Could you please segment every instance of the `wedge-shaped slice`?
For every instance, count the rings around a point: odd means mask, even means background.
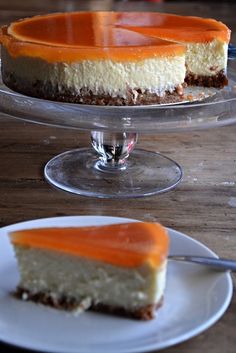
[[[166,274],[166,261],[168,250],[168,237],[166,229],[157,223],[149,223],[135,222],[133,223],[73,228],[50,228],[15,231],[10,234],[11,241],[14,246],[20,272],[20,281],[17,292],[22,299],[31,300],[63,309],[68,309],[76,311],[82,311],[90,308],[96,310],[142,319],[149,319],[154,317],[155,309],[161,305],[164,291]]]

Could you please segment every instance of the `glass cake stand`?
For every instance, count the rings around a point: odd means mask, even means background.
[[[56,156],[47,163],[44,170],[45,176],[48,182],[57,187],[66,191],[81,195],[105,198],[120,198],[139,197],[157,194],[173,189],[180,181],[182,177],[182,169],[176,162],[161,154],[134,148],[139,134],[159,134],[169,132],[177,132],[196,129],[203,129],[236,123],[236,69],[235,62],[229,60],[228,71],[229,85],[222,90],[210,89],[205,90],[199,88],[187,93],[186,103],[168,105],[134,106],[98,106],[64,103],[44,100],[22,95],[12,91],[0,81],[0,108],[2,112],[27,121],[67,128],[90,131],[92,147],[72,150]],[[231,46],[230,58],[235,56],[234,50]]]

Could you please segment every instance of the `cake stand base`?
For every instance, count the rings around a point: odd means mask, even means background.
[[[109,168],[106,169],[100,168],[100,160],[93,149],[83,148],[66,152],[59,155],[50,160],[46,165],[44,170],[46,179],[54,186],[68,192],[86,196],[102,198],[128,198],[141,197],[158,194],[168,191],[175,187],[180,181],[182,177],[182,169],[177,163],[166,157],[158,153],[136,149],[134,150],[125,163],[124,168],[115,169]]]

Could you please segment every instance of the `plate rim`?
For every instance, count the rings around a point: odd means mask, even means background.
[[[233,293],[233,283],[232,278],[229,272],[224,272],[225,278],[228,288],[225,295],[224,302],[214,315],[213,315],[203,323],[197,326],[189,332],[183,333],[176,337],[163,342],[153,343],[149,344],[145,347],[134,347],[126,349],[122,348],[119,350],[114,350],[114,353],[139,353],[150,352],[154,350],[159,350],[170,347],[188,340],[195,337],[209,328],[221,318],[227,309],[231,301]],[[81,218],[91,219],[98,218],[106,220],[115,220],[123,222],[125,221],[132,222],[143,222],[137,219],[104,215],[74,215],[70,216],[65,216],[45,217],[34,219],[26,220],[0,227],[0,236],[2,232],[8,232],[11,228],[23,226],[35,222],[42,222],[55,221],[60,219],[70,221],[77,220]],[[16,340],[5,339],[2,336],[0,331],[0,344],[2,342],[16,347],[30,349],[34,351],[53,352],[51,348],[40,347],[37,343],[35,345],[25,343],[20,342]],[[171,237],[179,236],[204,249],[214,257],[218,257],[216,253],[199,241],[184,233],[178,231],[169,227],[166,227]],[[67,353],[73,353],[76,351],[70,348],[66,350],[60,350],[60,353],[64,352]],[[84,353],[84,349],[80,350],[78,346],[77,353]],[[93,351],[100,353],[100,347],[99,349]]]

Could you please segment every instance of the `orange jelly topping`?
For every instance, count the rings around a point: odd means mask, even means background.
[[[186,48],[182,43],[209,42],[215,39],[228,43],[230,38],[230,31],[224,24],[213,19],[206,19],[195,17],[180,16],[160,13],[138,12],[73,12],[69,13],[60,13],[34,17],[18,21],[2,28],[0,34],[0,40],[12,56],[23,56],[38,57],[51,62],[71,62],[81,60],[91,60],[108,59],[120,61],[134,60],[141,60],[147,58],[163,56],[172,56],[184,54]]]
[[[181,55],[185,53],[185,46],[146,35],[125,27],[120,24],[120,20],[126,17],[126,13],[104,12],[74,12],[70,13],[60,13],[41,16],[37,16],[15,22],[8,26],[2,27],[0,35],[0,41],[8,50],[12,56],[24,56],[39,57],[50,62],[71,62],[81,60],[89,60],[107,59],[123,61],[132,60],[139,60],[152,57]]]
[[[157,223],[153,223],[133,222],[135,223],[116,224],[112,225],[69,228],[48,228],[24,230],[17,231],[10,233],[10,237],[13,244],[28,247],[51,250],[74,255],[85,257],[90,259],[102,261],[107,263],[124,267],[136,267],[141,265],[147,263],[154,267],[158,267],[167,257],[169,242],[167,232],[164,227]]]

